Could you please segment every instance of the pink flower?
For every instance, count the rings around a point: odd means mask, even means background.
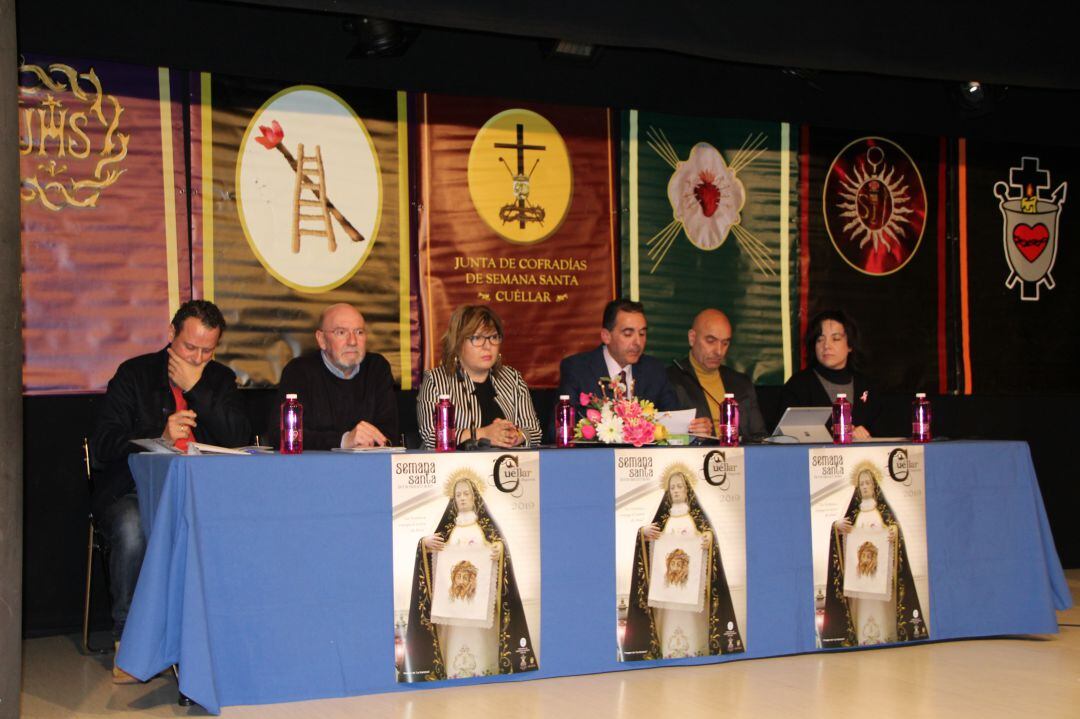
[[[579,396],[579,401],[580,405],[584,406],[588,406],[592,401],[592,397],[589,393],[581,392]]]
[[[642,408],[638,403],[630,400],[624,400],[616,404],[615,410],[617,414],[627,420],[635,419],[641,417],[642,413]]]
[[[629,422],[624,425],[623,432],[624,441],[636,447],[640,447],[646,444],[652,443],[654,440],[655,429],[653,424],[642,420],[633,422]]]
[[[262,145],[267,149],[272,149],[278,145],[284,138],[284,132],[277,120],[273,120],[271,124],[273,127],[259,126],[259,130],[263,136],[254,138],[257,142]]]
[[[586,410],[586,416],[589,421],[593,423],[597,423],[601,420],[602,416],[600,411],[594,408],[590,408]]]
[[[596,438],[596,431],[595,427],[591,424],[583,424],[580,429],[582,437],[590,440]]]

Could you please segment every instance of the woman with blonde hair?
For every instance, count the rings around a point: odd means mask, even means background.
[[[442,358],[439,366],[425,372],[417,400],[418,425],[425,448],[433,448],[435,443],[433,411],[440,395],[449,395],[455,408],[456,439],[459,444],[471,441],[498,447],[535,446],[541,442],[541,429],[528,388],[519,372],[503,364],[500,350],[504,340],[503,323],[491,307],[480,305],[466,305],[454,310],[442,342]]]

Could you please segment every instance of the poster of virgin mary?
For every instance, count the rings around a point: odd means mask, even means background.
[[[921,448],[874,448],[812,450],[823,455],[811,466],[812,530],[814,534],[817,631],[820,645],[825,648],[865,646],[929,639],[927,560],[925,528],[924,482]]]
[[[532,640],[539,626],[539,516],[538,465],[531,453],[523,453],[515,470],[522,496],[509,500],[490,480],[494,456],[490,454],[465,455],[459,459],[438,457],[420,462],[407,457],[395,458],[403,465],[431,465],[430,482],[410,485],[398,478],[412,473],[395,474],[395,601],[398,678],[402,683],[512,674],[538,669],[538,649]],[[520,584],[510,545],[519,544],[526,559],[526,581]],[[410,542],[413,547],[411,571],[405,571],[405,551]],[[496,510],[508,518],[506,532],[495,518]]]
[[[739,653],[746,651],[741,628],[745,622],[745,520],[740,450],[727,450],[723,453],[691,449],[679,450],[685,457],[674,458],[672,450],[625,450],[636,457],[616,464],[617,579],[619,587],[619,658],[623,661],[669,659]],[[725,571],[726,564],[735,567],[734,576]],[[733,601],[732,585],[738,589],[738,601]]]

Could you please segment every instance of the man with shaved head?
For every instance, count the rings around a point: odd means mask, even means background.
[[[705,309],[696,316],[692,327],[688,332],[690,351],[688,357],[674,360],[667,370],[669,381],[675,389],[681,406],[696,408],[696,416],[689,427],[693,434],[716,435],[716,421],[719,417],[719,405],[726,393],[733,393],[740,409],[740,433],[744,439],[754,439],[767,434],[752,380],[746,375],[723,365],[732,340],[733,328],[727,316],[718,309]]]
[[[275,447],[279,441],[279,408],[287,393],[296,393],[304,409],[303,445],[305,449],[324,450],[338,447],[345,448],[386,446],[398,438],[398,418],[393,379],[389,363],[381,354],[366,352],[366,330],[363,316],[351,305],[341,303],[325,308],[314,335],[320,351],[294,358],[284,368],[279,385],[278,402],[270,417],[270,436]]]

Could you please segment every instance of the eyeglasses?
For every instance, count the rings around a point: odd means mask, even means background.
[[[365,328],[357,328],[350,330],[345,328],[337,327],[323,333],[329,334],[338,340],[343,340],[352,335],[359,339],[365,336]]]
[[[493,346],[500,346],[504,338],[499,334],[494,334],[492,335],[471,335],[467,337],[468,340],[473,347],[479,348],[483,347],[485,343],[489,343]]]

